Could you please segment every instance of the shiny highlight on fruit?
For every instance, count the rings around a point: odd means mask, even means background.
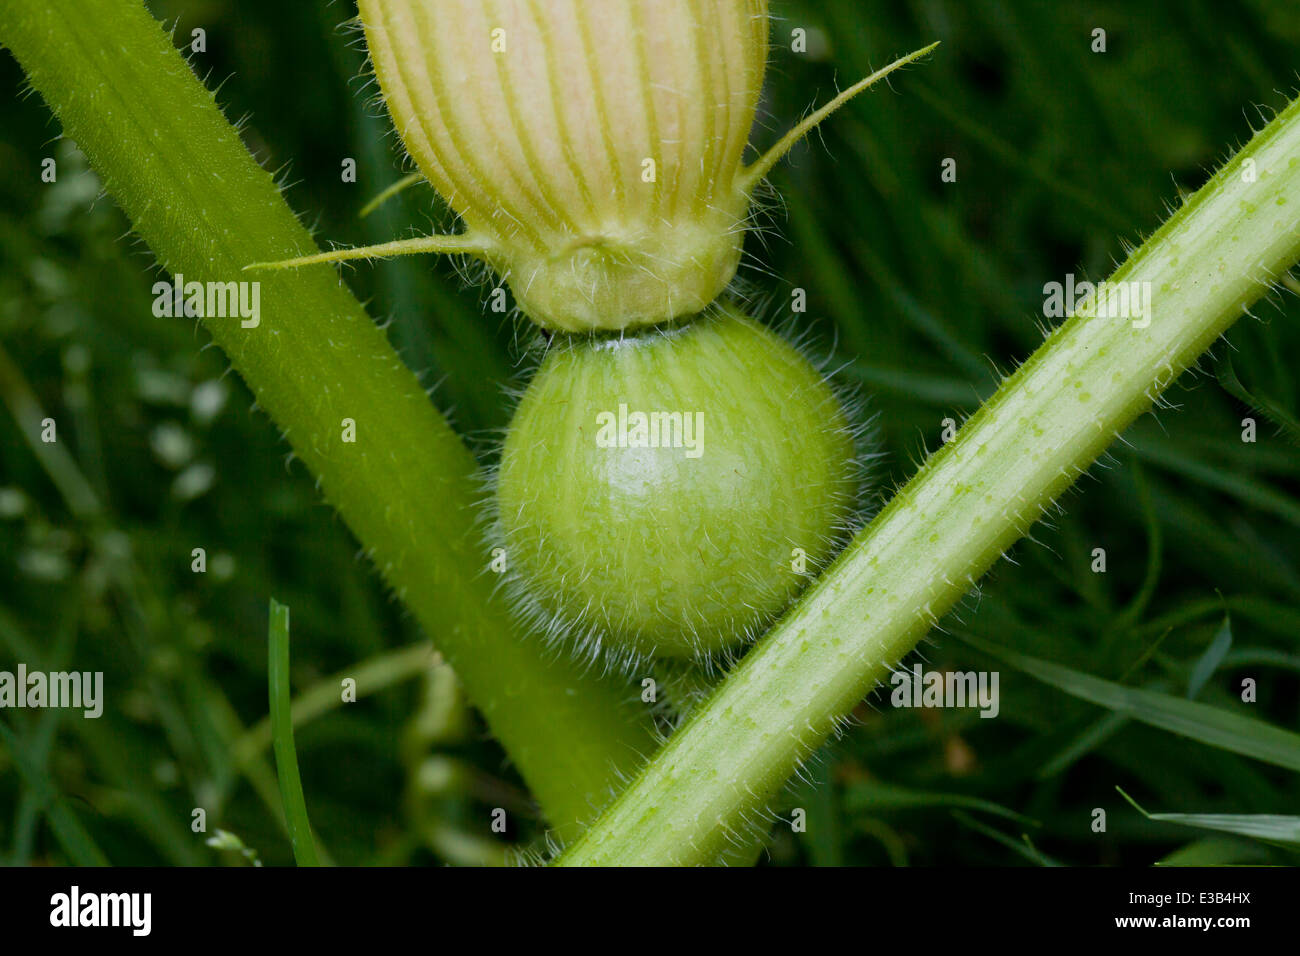
[[[857,437],[850,414],[818,370],[795,348],[755,321],[724,307],[685,325],[608,338],[557,338],[525,392],[506,436],[496,482],[496,535],[507,556],[516,598],[531,618],[584,655],[610,663],[654,656],[706,658],[742,644],[770,622],[826,563],[855,518],[861,474]]]

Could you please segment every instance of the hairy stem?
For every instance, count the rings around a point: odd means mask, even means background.
[[[243,265],[314,252],[315,246],[205,89],[139,0],[0,0],[0,39],[12,52],[166,269],[200,282],[259,281],[262,321],[244,329],[239,317],[204,319],[208,330],[290,442],[397,594],[403,598],[460,677],[468,693],[518,766],[559,834],[572,836],[617,785],[618,773],[653,746],[648,719],[631,702],[626,688],[584,673],[568,662],[544,659],[540,643],[517,636],[489,580],[470,505],[478,493],[473,458],[355,299],[328,268],[243,274]],[[355,442],[343,442],[343,419],[355,422]]]
[[[1151,307],[1142,317],[1106,317],[1119,302],[1121,286],[1110,285],[1086,308],[1064,323],[899,493],[791,613],[760,642],[607,811],[560,860],[565,864],[690,864],[705,861],[760,813],[795,768],[996,560],[1141,412],[1300,257],[1300,105],[1297,100],[1271,122],[1113,275],[1111,283],[1150,283]]]

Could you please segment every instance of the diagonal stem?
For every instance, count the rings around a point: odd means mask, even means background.
[[[800,603],[752,650],[603,815],[560,860],[564,864],[692,864],[708,859],[749,821],[757,818],[800,761],[820,745],[850,711],[1131,422],[1300,257],[1300,109],[1298,99],[1263,129],[1124,264],[1090,305],[1063,324],[898,494]],[[1151,291],[1150,307],[1137,314],[1114,308],[1135,289]]]

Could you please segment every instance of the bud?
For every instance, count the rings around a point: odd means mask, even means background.
[[[464,234],[402,241],[290,260],[286,265],[415,252],[468,253],[482,258],[509,283],[520,310],[542,326],[563,331],[615,330],[655,324],[706,309],[731,281],[739,264],[752,192],[774,163],[807,131],[852,95],[925,51],[919,51],[858,84],[799,125],[749,167],[742,161],[764,81],[769,21],[767,0],[358,0],[373,67],[397,131],[421,175],[439,191],[465,223]]]
[[[485,258],[509,283],[521,310],[546,326],[568,330],[638,326],[704,310],[731,280],[739,263],[748,203],[741,162],[763,83],[768,27],[766,0],[372,0],[362,0],[360,8],[372,61],[397,130],[419,169],[463,218],[468,231],[489,240]]]

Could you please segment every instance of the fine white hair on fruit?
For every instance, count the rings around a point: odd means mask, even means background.
[[[690,581],[702,590],[685,595],[665,593],[670,611],[658,605],[647,611],[639,596],[583,587],[591,575],[604,573],[606,564],[626,557],[600,552],[600,536],[593,534],[592,554],[575,556],[569,544],[551,539],[544,531],[534,532],[531,563],[512,552],[507,525],[546,520],[547,502],[536,498],[556,490],[547,484],[547,470],[562,471],[558,438],[547,434],[537,439],[553,446],[533,456],[539,484],[526,501],[516,494],[511,515],[501,513],[499,464],[483,473],[484,555],[504,549],[507,569],[497,577],[521,623],[560,653],[571,655],[593,667],[627,673],[646,668],[650,659],[667,648],[672,656],[686,655],[708,671],[725,670],[862,526],[874,500],[870,479],[875,458],[872,423],[865,413],[860,391],[831,381],[825,356],[815,356],[805,335],[793,342],[770,331],[749,333],[787,353],[781,361],[806,365],[806,393],[787,396],[794,422],[819,422],[828,437],[824,444],[800,442],[790,447],[835,448],[836,463],[797,462],[788,469],[780,465],[781,447],[769,451],[777,460],[762,459],[762,467],[777,469],[771,480],[791,484],[777,498],[790,500],[774,514],[745,513],[745,523],[781,536],[782,510],[799,500],[801,467],[814,476],[824,464],[834,476],[815,508],[826,519],[813,521],[819,529],[811,540],[775,540],[751,529],[736,541],[746,547],[800,549],[807,555],[797,583],[773,582],[771,571],[726,554],[715,592],[709,580]],[[681,626],[670,649],[655,641],[628,639],[628,614],[679,615]],[[691,343],[710,322],[743,321],[724,308],[683,328],[650,331],[667,356],[680,356],[681,336]],[[531,361],[539,366],[555,351],[607,347],[623,337],[608,337],[595,342],[539,343]],[[715,608],[718,593],[762,596],[762,606],[739,605],[720,615]],[[699,526],[704,547],[715,544],[708,535],[727,537],[731,532],[710,525],[706,514]],[[712,367],[718,356],[709,355],[707,375],[726,373],[726,355],[719,370]],[[769,414],[771,405],[758,402],[756,414]],[[697,572],[704,578],[713,568],[707,562]],[[560,589],[570,596],[568,600],[556,600]],[[549,556],[562,548],[564,553],[553,561]],[[612,578],[632,588],[635,582]],[[753,508],[773,507],[754,501]]]

